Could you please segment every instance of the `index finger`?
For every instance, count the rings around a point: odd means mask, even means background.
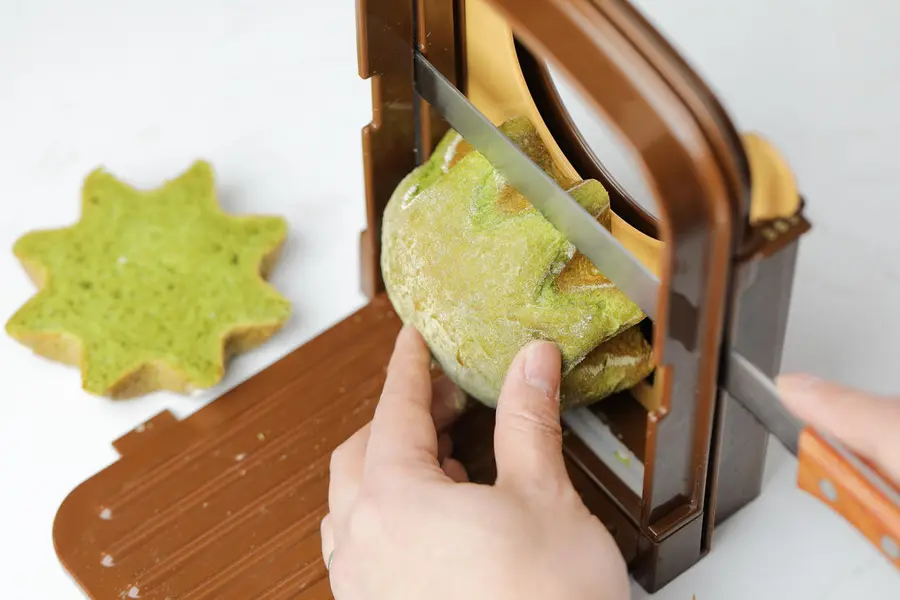
[[[895,478],[900,478],[900,445],[896,433],[900,420],[900,400],[863,392],[833,382],[823,381],[801,374],[779,376],[778,381],[779,389],[783,395],[786,406],[801,420],[836,437],[856,452],[873,461]]]
[[[399,334],[388,368],[382,394],[373,416],[365,463],[366,470],[390,464],[394,465],[438,467],[437,459],[438,446],[437,434],[431,410],[432,391],[430,369],[430,354],[424,341],[416,329],[406,325]]]

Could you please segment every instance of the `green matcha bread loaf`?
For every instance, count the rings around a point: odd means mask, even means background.
[[[279,217],[226,215],[217,204],[211,165],[198,160],[184,173],[152,191],[139,191],[98,168],[83,183],[81,220],[71,227],[27,233],[14,244],[14,252],[40,290],[7,321],[6,332],[41,356],[81,367],[83,389],[93,394],[125,398],[164,389],[182,393],[213,386],[222,379],[228,357],[261,344],[273,335],[289,317],[290,304],[265,281],[286,236],[286,222]]]
[[[653,371],[651,348],[638,328],[645,315],[561,235],[526,199],[507,183],[483,155],[473,149],[457,132],[449,131],[428,161],[405,177],[391,197],[384,214],[382,237],[382,269],[387,292],[401,320],[420,330],[442,370],[465,391],[483,403],[495,407],[504,376],[516,353],[531,340],[542,339],[556,342],[563,356],[562,409],[586,405],[637,384]],[[605,227],[610,228],[609,196],[599,181],[569,181],[556,166],[530,121],[519,118],[505,122],[500,129]]]

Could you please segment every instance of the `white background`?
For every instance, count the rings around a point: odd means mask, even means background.
[[[291,222],[291,238],[272,282],[295,303],[295,320],[269,345],[236,361],[220,390],[190,399],[161,394],[119,404],[82,394],[77,371],[39,359],[4,335],[0,336],[0,574],[5,597],[20,599],[79,598],[81,594],[56,561],[50,534],[56,509],[69,490],[117,458],[109,442],[165,408],[184,417],[363,304],[358,285],[357,235],[364,225],[359,129],[370,119],[370,86],[357,76],[354,7],[352,1],[220,1],[0,0],[0,316],[4,322],[34,291],[9,250],[17,236],[30,229],[68,225],[78,218],[79,187],[86,172],[101,165],[134,184],[146,188],[176,174],[197,157],[209,159],[217,170],[223,205],[232,212],[282,213]],[[855,2],[644,0],[639,3],[719,93],[740,128],[761,131],[785,152],[808,199],[814,230],[803,242],[785,356],[785,369],[802,369],[882,393],[900,390],[900,310],[900,240],[897,236],[900,121],[900,35],[900,4],[881,0]],[[655,597],[668,600],[777,600],[876,600],[900,597],[900,577],[845,523],[794,487],[795,463],[773,442],[763,496],[719,530],[711,555]]]

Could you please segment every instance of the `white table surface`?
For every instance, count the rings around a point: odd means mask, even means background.
[[[126,3],[107,0],[1,0],[0,9],[0,249],[0,315],[4,321],[35,291],[8,249],[28,229],[68,225],[76,219],[83,175],[100,164],[138,186],[153,186],[203,156],[216,167],[224,206],[232,212],[276,212],[291,220],[291,238],[272,282],[295,303],[295,320],[268,345],[235,361],[220,390],[190,399],[159,393],[136,401],[112,402],[83,394],[76,370],[41,360],[3,334],[0,343],[0,573],[5,597],[20,599],[79,598],[81,593],[58,564],[50,538],[56,508],[70,490],[117,458],[109,442],[165,408],[184,417],[365,303],[358,289],[357,237],[364,224],[359,131],[370,117],[369,84],[358,78],[353,2],[165,0]],[[900,336],[900,265],[897,146],[900,135],[900,39],[893,30],[900,19],[900,4],[880,1],[829,3],[814,0],[734,2],[642,0],[641,5],[721,95],[740,128],[762,131],[786,153],[808,198],[814,231],[803,241],[784,361],[784,369],[802,369],[883,393],[900,390]],[[654,597],[683,600],[827,600],[900,598],[900,578],[848,525],[794,487],[795,463],[773,442],[763,496],[718,530],[712,554]]]

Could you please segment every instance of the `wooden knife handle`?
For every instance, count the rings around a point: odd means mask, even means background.
[[[799,470],[798,475],[798,486],[831,507],[857,529],[900,570],[900,505],[895,502],[896,496],[900,495],[900,488],[885,476],[869,462],[855,455],[848,457],[814,430],[807,427],[801,432],[798,449]],[[862,470],[852,462],[857,461],[864,466]]]

